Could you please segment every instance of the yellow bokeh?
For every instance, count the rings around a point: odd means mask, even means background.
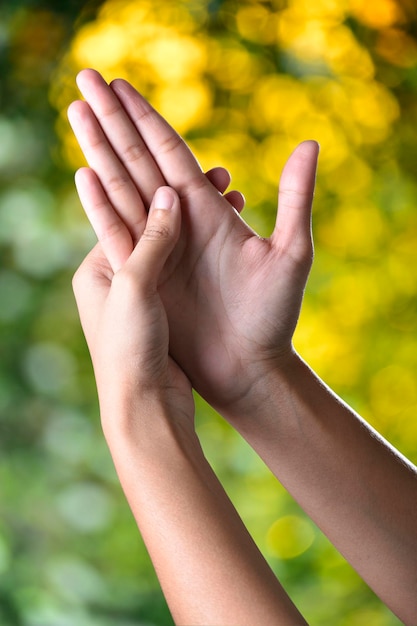
[[[368,0],[349,0],[349,10],[358,20],[367,25],[376,29],[384,28],[390,26],[403,20],[403,14],[398,2],[395,0],[378,0],[378,2],[371,2]]]
[[[335,29],[328,31],[324,45],[323,56],[326,61],[333,72],[337,75],[353,77],[364,80],[368,80],[373,78],[375,71],[374,65],[371,57],[369,53],[356,39],[353,33],[346,27],[340,26]]]
[[[73,45],[73,53],[76,63],[81,67],[87,67],[91,66],[97,68],[98,62],[100,68],[105,67],[108,72],[122,63],[129,56],[131,48],[131,41],[127,38],[123,25],[110,22],[102,22],[99,30],[94,23],[86,26],[79,33]]]
[[[392,123],[398,118],[399,112],[398,104],[394,96],[383,86],[375,82],[365,84],[354,81],[350,81],[347,85],[350,92],[350,98],[351,114],[363,130],[362,136],[364,143],[377,141],[381,141],[386,138]]]
[[[378,371],[371,379],[369,392],[371,409],[375,418],[379,423],[393,419],[408,409],[417,409],[417,378],[409,369],[399,364],[393,363]]]
[[[346,20],[351,17],[377,30],[375,52],[399,67],[411,67],[417,55],[415,41],[401,30],[401,12],[392,0],[384,0],[376,7],[360,0],[323,0],[313,3],[306,0],[292,0],[286,3],[244,2],[229,10],[228,26],[219,33],[204,27],[210,13],[206,2],[189,2],[109,0],[102,7],[95,21],[79,30],[51,91],[51,99],[61,112],[58,125],[63,141],[63,151],[72,167],[82,164],[80,154],[65,119],[65,107],[77,94],[72,77],[86,64],[99,68],[109,80],[118,74],[131,80],[179,132],[191,136],[190,143],[204,169],[220,164],[231,169],[236,187],[243,189],[253,210],[245,213],[262,235],[268,235],[274,220],[277,181],[287,158],[299,141],[315,138],[321,146],[318,188],[315,211],[324,211],[319,193],[331,194],[334,198],[330,212],[316,226],[317,244],[347,265],[326,285],[320,287],[321,309],[315,308],[307,299],[296,335],[297,345],[334,384],[353,385],[358,382],[364,357],[361,351],[362,333],[377,311],[389,311],[399,294],[409,298],[416,290],[416,280],[405,270],[415,250],[415,233],[392,240],[389,222],[369,193],[375,176],[363,150],[377,149],[392,136],[401,112],[394,93],[377,78],[371,51],[360,41]],[[410,322],[404,317],[394,324],[403,329]],[[273,53],[284,65],[274,67]],[[380,249],[391,245],[382,258]],[[361,268],[354,264],[368,259]]]
[[[398,28],[389,28],[380,33],[377,41],[376,50],[380,56],[390,63],[406,68],[415,66],[417,63],[417,45],[414,39],[403,31]]]
[[[82,67],[92,66],[103,72],[106,81],[120,75],[131,81],[185,138],[204,170],[219,165],[231,169],[232,187],[244,191],[248,205],[242,216],[262,236],[269,236],[275,221],[278,178],[287,159],[299,141],[316,138],[321,147],[313,219],[316,255],[294,339],[295,348],[323,379],[401,449],[415,455],[417,396],[417,349],[415,312],[417,274],[414,270],[417,245],[416,186],[414,182],[415,106],[415,69],[417,65],[417,46],[411,18],[405,15],[413,5],[394,0],[241,0],[194,0],[104,0],[94,21],[78,29],[51,85],[50,100],[59,112],[57,124],[62,154],[72,170],[84,162],[67,122],[65,110],[72,98],[79,97],[73,78]],[[281,577],[288,570],[311,623],[321,623],[324,599],[312,597],[326,583],[329,613],[338,616],[328,623],[354,623],[353,611],[359,619],[384,623],[371,599],[367,608],[351,608],[351,597],[369,598],[352,573],[343,574],[345,565],[341,556],[331,558],[315,528],[302,513],[292,514],[295,506],[281,485],[276,489],[274,480],[256,457],[218,417],[197,401],[199,434],[216,471],[231,493],[250,528]],[[290,564],[280,561],[306,555],[295,564],[295,578]],[[327,568],[327,576],[316,576]]]
[[[269,529],[267,535],[267,546],[271,554],[282,559],[291,559],[301,555],[309,549],[315,538],[315,529],[312,523],[306,518],[296,515],[287,515],[280,518],[273,523]]]
[[[239,33],[245,38],[251,41],[258,42],[264,44],[272,44],[276,39],[276,14],[272,12],[266,7],[257,3],[253,5],[239,8],[236,15],[236,21]]]
[[[240,44],[231,40],[211,40],[209,48],[208,71],[218,85],[229,92],[234,92],[251,93],[254,87],[258,88],[257,80],[262,73],[262,64],[260,59],[253,55]]]
[[[153,103],[159,111],[176,129],[180,133],[185,133],[191,129],[206,124],[210,119],[212,102],[210,88],[202,82],[174,83],[159,87],[155,91],[153,97]]]
[[[317,0],[316,2],[312,2],[309,0],[290,0],[288,3],[289,7],[287,11],[289,13],[298,21],[316,19],[325,22],[331,21],[335,23],[344,21],[346,14],[348,4],[347,0]]]
[[[289,10],[281,15],[278,22],[278,38],[281,45],[284,49],[288,49],[309,60],[320,59],[324,56],[324,52],[328,36],[330,25],[333,29],[335,22],[327,23],[323,22],[318,19],[307,20],[305,16],[301,15],[297,12]]]
[[[270,133],[277,129],[292,128],[311,106],[305,86],[300,81],[290,76],[281,74],[268,74],[261,77],[257,83],[256,89],[253,93],[249,111],[252,123],[255,128],[261,131]]]
[[[326,3],[325,9],[321,14],[320,9],[310,2],[310,6],[315,7],[312,11],[303,10],[300,3],[294,3],[294,6],[281,14],[278,23],[278,38],[282,47],[308,63],[321,62],[325,68],[337,74],[367,79],[374,75],[374,66],[368,51],[357,41],[352,31],[343,24],[345,12],[341,2],[337,8],[334,3]]]
[[[366,322],[372,318],[382,296],[381,291],[381,286],[375,274],[372,270],[362,269],[352,267],[351,273],[335,277],[324,296],[326,300],[330,315],[337,321],[338,326],[350,332],[354,332],[355,328],[363,326]]]
[[[194,38],[187,36],[180,36],[172,31],[147,42],[141,49],[141,54],[147,59],[151,69],[155,75],[155,81],[169,82],[182,81],[186,79],[195,80],[205,69],[207,63],[205,46],[202,44],[201,39]]]
[[[336,213],[317,228],[317,237],[321,243],[338,255],[345,257],[367,258],[378,253],[389,232],[388,228],[378,207],[373,204],[360,202],[356,204],[349,203],[341,206]],[[347,166],[344,176],[347,180],[347,188],[351,183],[356,172]]]
[[[386,269],[385,273],[386,279],[386,284],[395,295],[397,297],[401,294],[412,296],[416,293],[417,287],[417,272],[412,270],[415,269],[409,265],[414,262],[413,257],[407,258],[406,254],[404,258],[400,253],[394,251],[390,251],[385,255],[386,261]],[[414,245],[416,245],[416,239],[414,239]]]
[[[258,152],[260,160],[260,175],[273,185],[277,184],[279,177],[288,155],[295,146],[287,136],[283,133],[275,133],[277,134],[272,134],[265,138],[259,146]]]
[[[339,325],[340,319],[336,315],[344,317],[345,313],[341,303],[337,312],[322,304],[320,308],[312,304],[307,300],[303,307],[300,318],[294,337],[294,344],[296,349],[328,384],[335,388],[351,388],[358,384],[364,356],[359,335],[355,332],[356,328],[349,328],[347,333],[345,324]]]
[[[220,37],[201,29],[207,16],[207,5],[201,2],[192,7],[187,2],[171,3],[166,0],[136,3],[131,0],[108,0],[101,9],[96,20],[80,29],[64,62],[60,85],[57,80],[50,97],[61,108],[78,95],[70,79],[81,67],[92,66],[102,71],[107,80],[120,75],[133,81],[180,133],[206,130],[219,136],[237,132],[248,139],[240,142],[254,148],[251,171],[257,190],[254,202],[259,205],[272,199],[263,196],[277,180],[286,158],[298,142],[308,138],[316,139],[321,145],[320,171],[329,190],[336,180],[346,182],[345,168],[354,165],[355,185],[346,187],[362,189],[369,178],[369,171],[350,151],[352,145],[377,143],[385,139],[398,116],[398,106],[391,94],[373,79],[374,67],[368,53],[344,24],[350,6],[348,1],[324,0],[317,3],[294,0],[283,9],[280,2],[273,10],[266,3],[248,2],[237,8],[235,16],[236,26],[241,35],[251,41],[278,46],[309,63],[315,60],[335,76],[315,77],[312,65],[312,75],[305,79],[272,71],[271,59],[260,51],[255,54],[237,39],[232,28]],[[244,172],[241,161],[219,143],[217,150],[219,161],[224,153],[232,161],[224,164]],[[65,151],[73,164],[76,151],[68,128]],[[237,111],[234,115],[222,112],[225,103]],[[207,167],[217,160],[207,154]],[[60,124],[60,133],[65,135],[65,124]],[[205,168],[204,154],[199,155]],[[258,136],[254,143],[252,131]],[[217,91],[223,93],[218,101]]]
[[[362,203],[361,196],[366,193],[372,182],[373,172],[369,165],[361,158],[356,155],[350,150],[345,160],[338,166],[332,169],[332,176],[327,177],[325,183],[327,190],[335,194],[341,198],[343,198],[343,202],[349,201],[356,205]],[[326,240],[329,244],[332,248],[335,242],[340,242],[336,238],[337,233],[332,234],[328,227],[329,236]],[[380,219],[380,217],[378,213],[377,229]],[[323,228],[326,229],[326,224]]]

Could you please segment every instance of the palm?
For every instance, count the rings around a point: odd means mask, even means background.
[[[165,403],[173,409],[172,415],[185,416],[187,420],[193,420],[194,408],[190,382],[179,366],[168,354],[168,322],[164,306],[158,293],[144,302],[139,291],[133,290],[121,273],[115,281],[113,272],[103,251],[98,243],[82,264],[92,268],[94,272],[85,274],[82,265],[74,280],[74,284],[79,310],[93,363],[98,386],[106,397],[109,391],[116,389],[122,392],[129,386],[134,387],[139,379],[145,388],[155,386],[163,393]],[[108,363],[112,364],[111,368],[106,367]]]
[[[165,269],[160,287],[169,322],[171,353],[203,396],[218,407],[242,396],[253,381],[251,375],[252,365],[278,356],[289,349],[311,260],[310,215],[318,147],[308,142],[293,155],[285,168],[280,187],[280,208],[276,227],[270,240],[262,240],[247,226],[203,174],[189,150],[172,129],[131,86],[119,80],[109,86],[94,72],[87,70],[80,75],[79,84],[91,108],[85,103],[77,103],[70,116],[72,124],[89,163],[103,182],[105,194],[98,192],[95,203],[100,211],[99,221],[107,222],[107,231],[113,234],[106,242],[108,256],[114,255],[114,265],[120,267],[142,232],[146,219],[146,210],[157,187],[166,184],[176,189],[180,196],[183,210],[182,231],[179,242]],[[80,190],[88,205],[92,196],[88,191],[91,181]]]
[[[276,358],[290,348],[292,336],[297,319],[309,263],[303,257],[296,261],[279,254],[269,241],[260,239],[231,211],[226,211],[220,225],[199,224],[199,233],[186,248],[178,260],[174,259],[161,289],[170,322],[171,352],[190,377],[194,387],[211,403],[220,406],[244,396],[251,381],[248,365]],[[200,217],[189,210],[191,229],[194,220],[200,222]]]

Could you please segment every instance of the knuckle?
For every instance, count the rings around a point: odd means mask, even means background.
[[[191,202],[193,196],[198,194],[203,191],[207,188],[207,181],[205,176],[202,172],[195,175],[191,176],[187,181],[186,185],[182,185],[177,187],[179,194],[180,201]]]
[[[106,186],[109,193],[116,193],[122,190],[127,186],[128,186],[130,182],[130,177],[126,174],[119,174],[109,179]]]
[[[103,108],[101,112],[101,116],[104,118],[110,118],[120,113],[122,108],[119,102],[115,100],[110,101],[112,102],[107,103],[107,105]]]
[[[96,133],[91,133],[89,137],[89,144],[90,148],[94,150],[99,150],[104,149],[108,146],[107,145],[106,141],[102,134],[95,132]]]
[[[139,303],[153,297],[155,293],[154,281],[152,276],[149,276],[140,269],[136,268],[125,267],[115,274],[112,280],[112,289],[115,294],[122,294],[123,300],[126,303],[136,303],[135,306]]]
[[[139,143],[134,144],[130,145],[123,150],[123,161],[129,163],[133,163],[138,161],[143,158],[147,151],[144,145]]]
[[[135,113],[134,121],[135,125],[139,125],[143,123],[152,125],[155,120],[155,112],[148,103],[145,101],[137,105]]]
[[[75,296],[83,293],[90,292],[99,283],[97,282],[103,279],[109,281],[112,279],[112,272],[106,258],[101,253],[100,246],[98,243],[84,259],[72,277],[72,288]]]
[[[314,194],[310,191],[302,191],[298,189],[286,188],[280,188],[279,193],[280,199],[284,201],[286,205],[290,208],[297,208],[301,205],[307,205],[311,203],[313,199]]]
[[[158,155],[166,155],[174,151],[181,146],[183,142],[180,136],[176,134],[171,134],[163,140],[160,145],[158,151]]]
[[[306,271],[308,272],[312,266],[314,255],[314,250],[311,242],[305,241],[299,241],[294,249],[286,252],[292,261],[296,269],[303,275]]]
[[[124,224],[119,220],[115,220],[108,223],[100,237],[101,242],[114,239],[118,239],[123,232],[124,228]]]
[[[125,267],[119,271],[113,276],[112,283],[112,289],[124,294],[123,297],[129,299],[136,296],[138,289],[138,278],[135,272],[131,268]]]
[[[193,193],[197,193],[202,190],[206,188],[207,184],[204,175],[201,174],[203,173],[199,173],[189,179],[187,186],[187,194],[192,195]]]
[[[299,249],[299,255],[298,253],[299,262],[302,267],[311,266],[313,262],[314,258],[314,249],[312,244],[306,241],[303,246],[302,244]]]
[[[155,241],[161,241],[168,240],[172,237],[172,232],[169,226],[164,224],[152,224],[147,226],[142,236],[142,240]]]

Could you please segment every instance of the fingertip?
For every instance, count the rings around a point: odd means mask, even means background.
[[[224,193],[227,188],[230,184],[231,180],[231,175],[229,171],[223,167],[219,166],[211,169],[205,173],[205,175],[209,181],[213,184],[220,193]]]
[[[172,238],[175,242],[179,235],[181,223],[181,207],[178,195],[173,188],[166,186],[162,186],[157,189],[154,195],[150,208],[147,226],[152,230],[152,224],[158,223],[158,227],[168,240]]]
[[[137,93],[133,86],[129,82],[122,78],[114,78],[109,84],[110,87],[115,94],[128,94],[131,90]]]
[[[297,188],[300,194],[309,193],[314,191],[315,182],[317,171],[318,159],[320,146],[318,142],[314,140],[307,140],[300,143],[294,150],[285,164],[281,176],[280,185],[280,189],[289,190]]]
[[[140,271],[142,286],[156,288],[159,276],[169,256],[173,250],[179,238],[181,222],[180,202],[177,194],[172,188],[164,186],[157,189],[152,200],[145,229],[140,238],[128,263],[133,265],[138,276]]]
[[[91,73],[95,70],[93,70],[89,68],[85,68],[78,72],[75,79],[78,89],[82,92],[85,81],[88,79],[90,73]]]
[[[116,78],[111,81],[109,85],[115,95],[123,105],[128,113],[133,105],[134,108],[140,107],[139,118],[142,113],[142,109],[149,111],[155,111],[148,101],[133,85],[123,78]]]
[[[95,174],[93,170],[87,166],[83,166],[76,170],[74,177],[75,182],[77,189],[84,183],[89,182],[95,178]]]
[[[152,210],[159,209],[168,211],[173,209],[175,204],[178,199],[176,192],[172,188],[164,186],[157,189],[154,195],[152,203]]]
[[[78,128],[79,123],[83,122],[88,114],[91,113],[91,108],[88,103],[84,100],[76,100],[71,102],[67,109],[67,117],[70,124],[74,131]]]
[[[82,181],[83,173],[83,167],[82,167],[78,169],[77,169],[74,174],[74,178],[76,186],[77,186],[80,181],[81,179]]]
[[[118,87],[123,85],[127,82],[124,79],[120,78],[114,78],[109,84],[109,85],[112,89],[115,88],[117,89]]]
[[[232,190],[224,195],[225,198],[232,206],[238,213],[241,213],[245,206],[246,202],[245,196],[240,192],[236,190]]]
[[[309,155],[313,154],[317,157],[319,155],[320,151],[320,146],[319,142],[313,139],[309,140],[305,140],[298,145],[296,150],[298,150],[308,154]]]
[[[92,68],[82,68],[84,69],[80,70],[76,76],[76,82],[79,88],[84,83],[88,80],[96,77],[98,78],[102,78],[100,73],[96,70]]]
[[[107,83],[103,76],[96,70],[91,68],[86,68],[79,72],[76,77],[76,84],[83,97],[88,101],[94,102],[100,90],[103,86],[107,86]]]
[[[67,117],[70,122],[74,119],[77,114],[78,114],[79,104],[81,101],[77,99],[70,103],[68,107],[67,108]]]

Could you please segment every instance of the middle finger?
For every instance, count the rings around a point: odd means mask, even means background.
[[[94,70],[88,69],[80,72],[77,78],[78,87],[94,113],[109,143],[133,180],[137,181],[139,172],[141,173],[139,191],[146,208],[148,209],[156,189],[166,183],[157,165],[142,138],[114,92],[104,80],[99,73]]]

